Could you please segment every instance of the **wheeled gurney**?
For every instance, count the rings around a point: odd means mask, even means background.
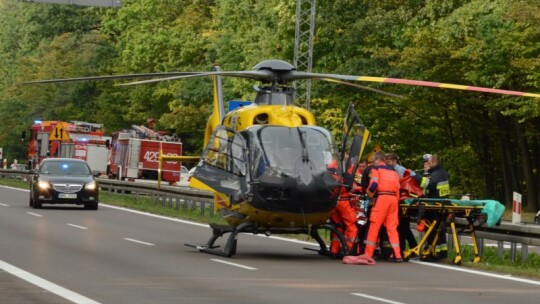
[[[500,220],[505,208],[500,202],[493,200],[466,200],[444,199],[411,198],[403,200],[400,204],[401,215],[416,218],[418,223],[424,224],[426,229],[424,234],[416,247],[404,250],[403,255],[403,259],[408,259],[415,255],[420,257],[421,260],[426,260],[432,257],[437,257],[436,246],[441,229],[445,229],[445,224],[449,224],[451,231],[456,257],[452,260],[453,264],[460,264],[462,258],[458,238],[458,233],[464,233],[466,228],[471,235],[474,252],[473,264],[479,262],[481,258],[479,253],[475,231],[475,228],[485,224],[489,227],[496,225]],[[463,225],[463,229],[458,232],[456,225],[456,218],[462,218],[466,219],[467,223]],[[431,237],[431,244],[426,244]]]

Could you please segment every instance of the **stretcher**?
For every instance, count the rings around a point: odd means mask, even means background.
[[[404,250],[403,257],[406,260],[414,256],[419,256],[421,260],[428,260],[433,257],[437,258],[436,246],[440,233],[445,233],[447,223],[451,229],[452,238],[456,255],[452,262],[454,264],[459,265],[462,259],[460,247],[458,240],[458,233],[470,233],[474,252],[473,263],[478,263],[481,259],[478,248],[476,234],[475,232],[476,228],[485,224],[490,227],[496,225],[500,220],[505,208],[500,202],[492,200],[467,200],[445,199],[412,198],[403,200],[400,204],[401,216],[407,217],[416,218],[418,223],[425,226],[425,232],[421,239],[416,247]],[[456,227],[456,218],[464,218],[467,222],[459,232]],[[431,243],[427,244],[427,239],[431,239]]]

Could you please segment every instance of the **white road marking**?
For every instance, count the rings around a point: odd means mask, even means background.
[[[212,261],[225,264],[232,266],[233,266],[249,270],[257,270],[257,268],[252,267],[239,264],[226,261],[218,259],[211,259],[211,261]]]
[[[404,304],[403,302],[399,302],[387,299],[382,298],[369,295],[361,293],[351,293],[352,295],[362,297],[369,299],[386,303],[395,304]]]
[[[150,246],[155,246],[155,244],[150,243],[134,239],[128,238],[124,238],[124,240],[125,240],[136,243],[145,245]]]
[[[10,207],[9,206],[8,204],[0,203],[0,206],[6,207]]]
[[[83,226],[76,225],[74,224],[68,223],[65,225],[80,229],[85,230],[89,229],[88,228]]]
[[[38,217],[42,217],[42,215],[36,213],[30,212],[26,212],[27,214]]]
[[[65,299],[77,304],[100,304],[100,303],[65,288],[55,284],[42,278],[32,274],[17,267],[0,260],[0,269],[13,275],[32,284],[37,286],[47,291],[55,294]]]
[[[540,286],[540,281],[537,281],[528,279],[513,277],[509,275],[503,275],[497,274],[478,271],[459,267],[433,263],[429,263],[417,261],[409,261],[409,263],[419,264],[420,265],[433,267],[451,270],[461,272],[473,274],[490,277],[506,280],[514,281],[524,283]]]
[[[0,187],[9,189],[14,190],[16,190],[24,192],[29,192],[29,189],[24,189],[18,188],[7,186],[0,186]]]

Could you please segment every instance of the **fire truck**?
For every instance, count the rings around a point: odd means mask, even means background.
[[[179,138],[163,134],[144,126],[132,125],[132,128],[115,132],[113,131],[108,163],[107,172],[109,178],[118,179],[142,179],[157,180],[158,176],[159,158],[160,152],[168,156],[178,156],[182,155],[182,144]],[[164,161],[162,165],[161,179],[173,183],[180,180],[181,166],[181,162],[175,161]]]
[[[99,124],[80,121],[35,121],[30,128],[30,136],[28,152],[28,168],[36,168],[44,158],[53,157],[63,157],[81,159],[87,161],[91,169],[95,171],[106,172],[108,156],[108,146],[111,140],[110,136],[104,136],[104,129],[103,124]]]

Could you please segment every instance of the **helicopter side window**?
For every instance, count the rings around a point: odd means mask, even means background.
[[[232,168],[232,173],[238,175],[242,176],[246,175],[246,164],[244,151],[243,142],[241,139],[241,135],[237,134],[232,138],[232,142],[230,144],[231,148]]]
[[[238,134],[225,129],[221,129],[216,131],[210,140],[203,156],[203,161],[210,165],[236,175],[242,176],[246,175],[247,171],[244,150],[244,142],[242,136]]]

